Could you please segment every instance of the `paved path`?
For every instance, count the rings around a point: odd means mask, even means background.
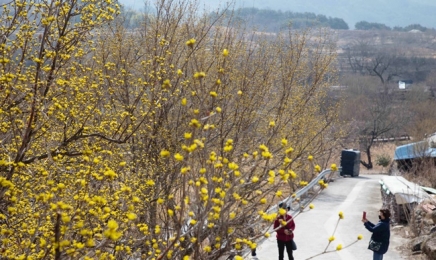
[[[329,185],[313,203],[315,207],[314,209],[300,214],[296,219],[295,241],[298,249],[294,253],[295,260],[303,260],[322,252],[328,244],[328,239],[331,235],[338,219],[338,214],[341,210],[344,214],[344,218],[340,222],[335,234],[335,240],[330,245],[328,250],[334,250],[339,242],[344,246],[356,240],[359,234],[363,234],[363,239],[348,248],[319,256],[314,258],[316,260],[361,260],[372,259],[372,251],[368,250],[367,247],[371,233],[365,229],[361,220],[363,211],[367,211],[367,218],[372,222],[378,222],[378,211],[382,204],[381,199],[380,186],[378,182],[382,176],[380,175],[362,175],[355,178],[350,177],[337,179]],[[269,239],[259,246],[257,256],[259,260],[278,260],[278,252],[274,232]],[[391,230],[391,241],[389,251],[384,255],[384,260],[395,260],[406,259],[401,257],[400,253],[396,248],[405,242],[405,239],[395,236]],[[285,259],[287,259],[286,252]]]

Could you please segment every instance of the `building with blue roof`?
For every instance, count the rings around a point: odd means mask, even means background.
[[[398,167],[403,170],[408,170],[412,167],[415,162],[420,162],[424,159],[429,158],[434,158],[436,163],[436,134],[434,134],[427,139],[423,141],[408,144],[399,146],[395,149],[394,159],[397,163]]]

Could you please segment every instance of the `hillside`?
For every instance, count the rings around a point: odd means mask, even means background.
[[[350,28],[354,28],[355,23],[364,20],[370,22],[382,23],[391,27],[398,26],[403,27],[412,24],[420,24],[426,27],[436,27],[436,16],[433,15],[436,13],[436,1],[432,0],[331,0],[312,0],[308,1],[296,0],[271,0],[267,1],[255,0],[238,0],[234,3],[236,8],[243,7],[253,7],[257,8],[297,12],[312,12],[323,15],[341,18],[347,22]],[[210,0],[199,0],[199,3],[207,8],[217,8],[224,3],[230,1]],[[120,0],[120,2],[128,6],[132,6],[136,8],[140,8],[144,6],[143,1],[131,0]]]

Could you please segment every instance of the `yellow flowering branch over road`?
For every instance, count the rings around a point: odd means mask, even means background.
[[[336,239],[334,235],[339,224],[340,220],[344,219],[344,215],[342,211],[341,210],[338,214],[339,217],[332,234],[328,239],[328,243],[326,247],[323,252],[320,253],[306,259],[306,260],[311,259],[312,259],[321,255],[338,251],[342,250],[351,246],[358,242],[359,240],[363,239],[363,236],[359,234],[357,237],[357,239],[351,243],[345,246],[344,246],[341,244],[337,244],[336,248],[333,250],[327,250],[332,242]]]

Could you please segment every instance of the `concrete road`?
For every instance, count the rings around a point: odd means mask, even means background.
[[[331,235],[339,218],[338,214],[341,210],[344,215],[344,219],[340,220],[338,227],[334,236],[335,240],[330,245],[328,250],[334,250],[339,243],[345,246],[356,240],[359,234],[363,235],[363,239],[348,248],[315,257],[316,260],[361,260],[372,259],[372,251],[367,249],[371,233],[365,229],[361,220],[363,211],[367,211],[367,219],[374,223],[378,222],[378,211],[382,205],[379,181],[382,175],[362,175],[354,178],[349,177],[345,178],[340,177],[330,184],[313,203],[315,208],[303,213],[296,217],[295,241],[297,245],[297,249],[294,253],[294,258],[297,260],[307,259],[324,251],[328,243],[328,239]],[[274,260],[278,259],[278,251],[274,232],[268,240],[258,247],[257,258],[260,260]],[[407,241],[404,238],[395,236],[391,229],[391,239],[389,251],[384,256],[384,260],[397,260],[404,259],[396,248]],[[288,259],[286,253],[284,259]]]

